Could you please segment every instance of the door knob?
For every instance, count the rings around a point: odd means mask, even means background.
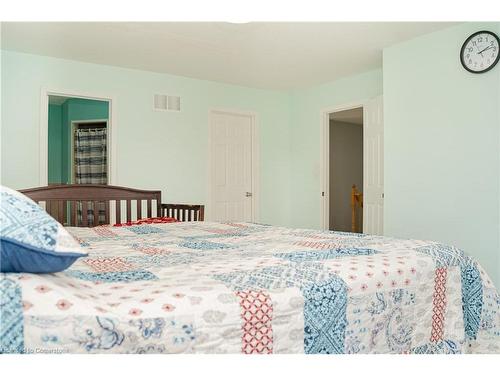
[[[250,192],[246,192],[245,196],[246,194],[246,197],[252,197],[252,193]]]

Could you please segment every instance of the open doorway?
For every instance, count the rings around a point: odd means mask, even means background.
[[[362,204],[363,184],[363,106],[350,109],[329,113],[329,230],[361,233],[363,226]]]
[[[343,230],[351,232],[361,232],[365,234],[383,235],[384,209],[384,163],[383,96],[378,96],[371,99],[353,104],[330,108],[321,111],[320,153],[320,218],[321,228],[325,230]],[[341,218],[341,222],[335,220],[339,214]],[[337,126],[330,122],[344,123]],[[340,183],[341,187],[335,188]],[[335,175],[340,172],[340,176]]]
[[[47,178],[48,184],[108,184],[109,159],[108,154],[109,135],[110,103],[105,100],[97,100],[56,95],[48,95],[48,150],[47,168],[48,174]]]

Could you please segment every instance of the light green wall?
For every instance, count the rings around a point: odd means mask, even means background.
[[[49,104],[48,113],[48,140],[49,144],[48,153],[48,183],[60,183],[62,180],[62,111],[62,105]]]
[[[296,227],[313,228],[320,228],[320,135],[321,111],[327,109],[346,104],[364,101],[382,94],[382,70],[372,71],[308,89],[291,92],[291,184],[292,210],[291,225]]]
[[[499,207],[500,191],[500,117],[499,112],[500,66],[484,74],[470,74],[462,68],[459,59],[459,51],[464,40],[473,32],[484,29],[499,30],[499,24],[472,24],[461,25],[430,34],[385,49],[383,71],[384,76],[385,156],[385,235],[429,239],[456,245],[468,252],[483,264],[498,286],[500,282],[500,211]]]
[[[1,178],[3,184],[17,189],[39,186],[39,147],[40,91],[42,87],[49,89],[65,89],[79,92],[112,95],[116,100],[116,118],[113,122],[117,144],[117,155],[116,159],[117,179],[116,184],[147,189],[162,189],[164,202],[178,202],[207,203],[208,112],[210,108],[225,108],[257,112],[260,131],[260,221],[272,224],[288,225],[290,218],[289,192],[290,156],[289,102],[287,93],[254,89],[163,74],[79,62],[14,52],[3,50],[1,70],[2,103]],[[152,111],[153,97],[155,93],[176,94],[182,96],[182,109],[181,113],[165,112]]]

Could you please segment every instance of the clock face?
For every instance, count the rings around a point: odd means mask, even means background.
[[[497,35],[488,31],[480,31],[471,35],[463,44],[460,55],[461,62],[465,69],[473,73],[483,73],[493,68],[499,60],[499,46],[500,42]]]

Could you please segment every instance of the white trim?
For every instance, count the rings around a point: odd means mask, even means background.
[[[222,108],[210,108],[208,114],[208,192],[207,190],[208,196],[206,214],[207,220],[212,220],[211,208],[213,207],[212,176],[211,170],[212,162],[212,154],[211,147],[213,134],[212,133],[212,115],[215,113],[231,114],[236,115],[247,116],[251,118],[251,128],[252,169],[252,222],[259,222],[260,218],[260,141],[258,118],[258,113],[253,111],[246,111]]]
[[[367,102],[364,100],[342,105],[326,108],[320,111],[320,189],[319,193],[320,199],[320,226],[322,230],[329,230],[330,212],[329,193],[330,189],[329,178],[329,148],[330,128],[329,126],[330,114],[333,113],[363,107],[363,112]],[[365,119],[363,119],[363,127],[364,123]],[[363,137],[363,144],[364,142],[364,135]]]
[[[71,138],[70,142],[71,158],[71,172],[70,180],[73,185],[75,182],[75,174],[74,165],[75,161],[74,144],[76,126],[80,124],[97,123],[106,123],[106,129],[110,130],[109,129],[108,119],[93,119],[91,120],[77,120],[71,121]],[[109,136],[107,136],[107,142],[109,142]]]
[[[113,185],[117,185],[116,168],[117,130],[116,101],[115,96],[107,94],[95,94],[85,93],[77,90],[49,89],[42,87],[41,90],[40,109],[39,148],[40,161],[39,168],[40,174],[39,176],[40,186],[46,186],[48,183],[48,116],[49,96],[63,96],[72,98],[76,98],[105,101],[109,103],[109,117],[107,121],[108,127],[108,184]],[[76,121],[82,123],[84,121]]]

